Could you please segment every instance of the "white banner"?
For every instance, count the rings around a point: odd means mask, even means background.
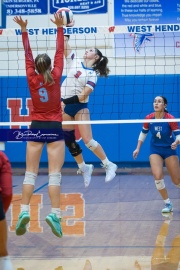
[[[102,26],[94,27],[96,26],[74,27],[67,27],[69,28],[64,27],[64,34],[71,35],[75,35],[104,34],[139,34],[144,34],[148,35],[148,33],[174,33],[180,32],[180,24],[153,24],[151,25],[125,25],[119,26],[121,25],[115,26]],[[31,35],[52,35],[56,34],[57,29],[55,28],[28,28],[27,30],[30,36]],[[6,29],[0,29],[0,36],[17,36],[21,35],[21,30],[16,28],[8,28]]]

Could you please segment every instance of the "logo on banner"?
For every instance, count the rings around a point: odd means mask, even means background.
[[[133,33],[135,34],[131,34],[129,35],[134,37],[133,44],[134,50],[139,53],[143,46],[146,47],[144,46],[148,43],[146,42],[151,42],[151,39],[150,38],[154,35],[151,33]]]
[[[7,101],[7,107],[9,111],[9,116],[10,122],[31,122],[31,112],[33,107],[31,98],[26,98],[26,106],[27,114],[22,116],[21,111],[23,108],[23,102],[22,98],[8,98]],[[78,128],[78,125],[75,125],[75,133],[76,141],[80,141],[82,139]],[[17,126],[12,126],[9,128],[14,129],[19,129],[21,128],[17,123]]]
[[[115,26],[111,26],[110,28],[109,26],[109,30],[110,34],[112,32],[114,32],[115,28]]]

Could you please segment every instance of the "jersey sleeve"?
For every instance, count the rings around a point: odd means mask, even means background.
[[[68,70],[69,70],[73,64],[73,63],[77,57],[76,54],[76,52],[75,51],[71,51],[71,52],[66,58],[67,71]]]
[[[54,67],[52,73],[59,79],[61,78],[63,70],[64,62],[64,38],[63,29],[62,27],[58,27],[57,30],[57,34],[56,47],[56,51],[54,59]]]
[[[178,122],[169,122],[170,127],[172,131],[173,131],[175,136],[180,135],[180,128]],[[167,113],[165,116],[166,119],[174,119],[176,118],[172,115]]]
[[[97,76],[94,71],[94,75],[89,77],[87,82],[86,85],[87,86],[93,90],[91,91],[93,91],[96,85],[97,81]]]
[[[143,123],[142,132],[146,134],[149,132],[149,123],[145,122],[147,123]],[[151,119],[150,115],[148,115],[144,118],[147,119]]]
[[[35,65],[32,52],[29,41],[28,34],[27,32],[22,32],[22,38],[25,54],[26,71],[26,73],[29,81],[30,80],[35,76],[33,75],[36,75],[35,69]]]

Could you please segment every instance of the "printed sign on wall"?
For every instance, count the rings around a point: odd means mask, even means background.
[[[74,12],[72,13],[81,14],[92,14],[107,13],[107,0],[78,0],[80,1],[73,0],[69,1],[61,0],[53,0],[51,1],[50,2],[50,13],[52,14],[57,11],[57,9],[61,8],[62,7],[66,7],[72,10]]]
[[[115,52],[117,57],[128,56],[175,56],[173,55],[180,56],[180,51],[179,47],[180,41],[180,0],[167,1],[161,0],[126,0],[118,1],[120,0],[115,0],[114,5],[114,25],[127,25],[129,30],[129,34],[121,34],[115,35]],[[155,26],[153,28],[158,30],[156,32],[152,32],[151,24]],[[159,30],[162,33],[158,33]]]
[[[10,15],[14,16],[28,15],[43,15],[48,13],[48,0],[30,0],[4,0],[4,3],[6,7],[6,14],[10,16]]]

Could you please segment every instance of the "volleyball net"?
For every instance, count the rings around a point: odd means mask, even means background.
[[[89,107],[91,119],[90,121],[73,122],[75,124],[83,124],[88,123],[93,124],[93,136],[105,147],[106,151],[112,155],[111,159],[120,162],[129,161],[136,144],[138,136],[144,122],[162,121],[173,121],[180,122],[180,93],[179,89],[180,59],[180,33],[176,25],[169,26],[163,25],[148,25],[146,26],[114,26],[82,27],[64,28],[64,34],[70,34],[70,46],[76,51],[79,58],[83,57],[86,48],[97,47],[109,60],[108,66],[110,70],[108,78],[99,77],[95,90],[91,93],[89,101]],[[25,66],[24,53],[20,29],[4,29],[0,30],[0,98],[1,102],[0,111],[0,129],[19,129],[29,127],[31,120],[32,101],[30,95],[25,72]],[[56,40],[56,28],[28,29],[30,42],[34,57],[40,53],[47,53],[53,61],[55,52]],[[153,111],[153,101],[155,97],[160,95],[165,96],[168,101],[168,111],[176,118],[172,120],[160,119],[144,120],[145,116]],[[8,142],[6,147],[10,154],[10,160],[16,162],[16,156],[9,151],[24,153],[24,147],[14,143],[12,144]],[[67,70],[65,61],[62,81],[66,76]],[[147,157],[145,146],[141,153]],[[108,141],[113,140],[112,146]],[[134,143],[132,143],[132,134],[134,138]],[[143,155],[140,160],[145,161]],[[71,124],[72,122],[66,122],[66,124]],[[77,139],[81,138],[76,136]]]
[[[99,78],[97,85],[94,91],[90,96],[89,108],[91,113],[91,124],[110,123],[142,123],[145,116],[153,110],[152,104],[155,96],[162,95],[166,97],[168,101],[168,111],[177,117],[176,121],[180,121],[179,116],[180,109],[179,104],[180,100],[179,89],[180,57],[180,33],[178,32],[177,25],[168,26],[164,25],[148,25],[142,29],[140,26],[116,26],[80,27],[64,28],[64,34],[70,34],[70,44],[72,48],[76,50],[78,56],[81,58],[87,47],[97,47],[104,55],[108,57],[110,73],[108,78]],[[25,126],[29,124],[31,120],[31,112],[32,104],[26,78],[25,71],[24,53],[22,45],[21,34],[20,29],[4,29],[0,30],[0,97],[1,101],[0,126]],[[29,37],[34,57],[40,53],[47,53],[53,61],[55,51],[56,39],[56,28],[41,28],[39,29],[28,29]],[[66,75],[66,64],[64,65],[63,80]]]

